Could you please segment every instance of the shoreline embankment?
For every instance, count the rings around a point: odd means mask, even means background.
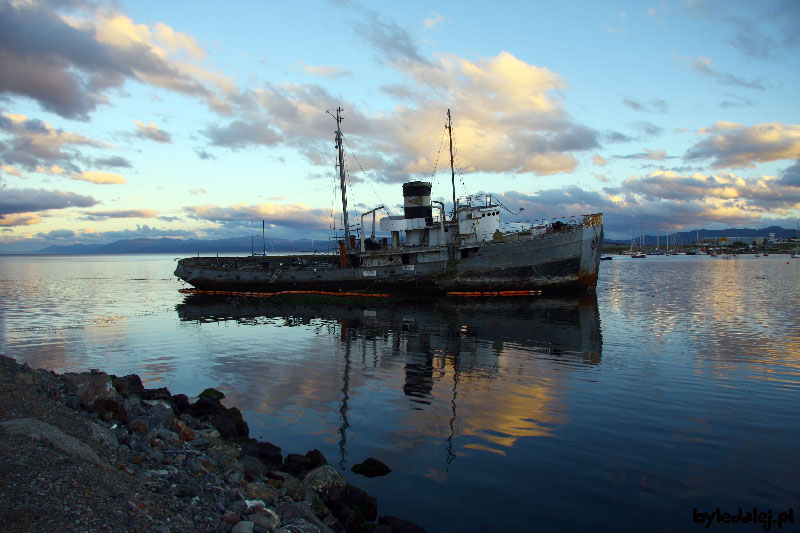
[[[400,518],[378,514],[378,500],[344,479],[319,450],[285,454],[278,446],[250,438],[248,425],[237,408],[222,405],[223,393],[207,388],[192,403],[185,394],[172,394],[167,388],[145,389],[138,375],[115,376],[99,371],[60,374],[42,369],[34,370],[0,354],[0,494],[0,531],[140,531],[144,532],[211,531],[242,533],[328,533],[332,532],[417,533],[425,529]],[[371,458],[354,470],[366,476],[387,475],[389,468]]]

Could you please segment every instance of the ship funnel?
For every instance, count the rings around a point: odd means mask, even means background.
[[[430,182],[418,181],[403,183],[404,211],[404,218],[409,219],[424,218],[427,226],[433,223],[431,202],[430,197],[432,186]]]

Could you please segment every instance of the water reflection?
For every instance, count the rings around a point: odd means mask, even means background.
[[[338,413],[337,441],[342,470],[346,462],[346,449],[354,426],[350,416],[354,401],[358,403],[358,420],[386,419],[372,423],[370,439],[382,448],[416,449],[433,439],[445,444],[445,464],[429,471],[434,478],[459,455],[474,449],[503,455],[521,437],[549,436],[554,427],[566,422],[564,402],[564,370],[597,365],[601,362],[602,342],[596,297],[573,300],[522,299],[506,300],[455,300],[365,303],[363,307],[311,304],[287,306],[275,305],[268,300],[238,297],[189,295],[176,308],[181,321],[205,325],[230,322],[246,326],[305,328],[334,341],[335,360],[326,359],[323,353],[305,352],[287,345],[286,350],[296,352],[291,362],[271,361],[301,369],[302,379],[284,380],[279,397],[262,387],[243,398],[240,390],[237,404],[258,405],[257,411],[270,419],[288,402],[306,412],[320,408],[320,401]],[[332,373],[336,373],[338,398],[334,401],[327,386]],[[290,391],[284,385],[294,380],[296,387]],[[316,424],[324,425],[325,414],[320,414]]]

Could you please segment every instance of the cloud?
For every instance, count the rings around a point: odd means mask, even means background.
[[[170,216],[157,216],[158,220],[161,220],[167,222],[174,222],[182,219],[180,217]]]
[[[757,101],[750,99],[744,98],[727,92],[723,92],[729,99],[721,101],[718,106],[724,109],[753,107],[757,105]]]
[[[600,166],[601,167],[606,166],[607,162],[603,157],[598,154],[594,154],[592,157],[592,161],[596,166]]]
[[[781,172],[780,183],[784,185],[796,187],[800,187],[800,158],[794,164],[788,167]]]
[[[42,3],[37,0],[0,4],[0,94],[20,96],[35,100],[42,108],[66,118],[84,120],[99,106],[109,103],[108,92],[121,88],[127,81],[136,81],[167,90],[204,99],[212,109],[225,110],[216,93],[234,91],[233,82],[197,64],[206,56],[193,39],[160,23],[152,27],[140,24],[106,6],[99,7],[95,12],[87,11],[91,4],[77,3]]]
[[[75,232],[73,230],[63,229],[59,229],[46,232],[40,232],[36,234],[36,236],[43,239],[52,240],[61,240],[73,238],[75,236]]]
[[[112,173],[92,171],[85,171],[70,177],[75,180],[91,182],[92,183],[105,185],[114,184],[122,184],[126,183],[125,178],[120,175]]]
[[[663,132],[663,128],[649,122],[645,121],[640,121],[629,124],[630,127],[639,131],[646,137],[650,137],[659,135]]]
[[[622,159],[637,159],[656,160],[661,161],[665,159],[670,158],[667,154],[665,150],[652,150],[645,148],[643,153],[630,154],[626,155],[617,155],[613,158]]]
[[[612,143],[623,143],[630,142],[634,140],[633,138],[624,134],[620,132],[613,131],[609,131],[604,133],[604,137],[607,142]]]
[[[767,162],[785,159],[800,159],[800,125],[775,122],[763,123],[748,127],[736,123],[718,122],[709,128],[701,128],[698,133],[706,135],[705,139],[696,144],[687,151],[684,157],[688,160],[697,160],[712,159],[712,168],[741,167],[753,166],[757,162]]]
[[[240,203],[229,207],[225,207],[209,204],[198,206],[190,206],[185,208],[190,217],[195,219],[224,224],[231,227],[250,227],[255,221],[264,220],[269,224],[298,229],[325,229],[329,227],[332,219],[330,210],[308,208],[302,204],[288,205],[269,203],[250,205]]]
[[[441,14],[434,12],[431,17],[423,20],[425,27],[430,29],[433,28],[444,20]]]
[[[363,9],[363,20],[354,21],[353,25],[355,32],[363,38],[379,55],[381,60],[394,64],[412,63],[417,64],[428,64],[428,62],[421,54],[409,33],[392,20],[383,20],[378,13]]]
[[[130,162],[126,159],[122,157],[118,156],[113,156],[106,158],[95,159],[94,164],[101,167],[126,168],[131,168],[132,166]]]
[[[788,218],[800,208],[800,187],[788,185],[781,180],[770,176],[748,179],[730,173],[682,175],[674,172],[657,171],[645,176],[631,176],[618,187],[606,187],[600,191],[586,190],[576,186],[542,190],[532,194],[510,191],[500,195],[501,201],[512,208],[523,207],[524,211],[513,219],[518,221],[527,220],[532,216],[539,218],[552,218],[600,212],[604,213],[606,235],[615,238],[626,238],[630,229],[639,227],[642,220],[646,220],[649,227],[676,230],[720,224],[730,227],[744,224],[767,225],[780,216]],[[594,175],[602,181],[604,176]]]
[[[39,167],[48,168],[55,165],[69,172],[78,172],[80,169],[74,161],[82,157],[76,147],[85,146],[99,148],[104,147],[103,143],[78,134],[54,128],[49,124],[37,119],[31,119],[23,115],[6,113],[0,117],[0,132],[8,136],[5,142],[0,145],[0,161],[6,164],[21,167],[29,171],[38,171]],[[58,174],[62,172],[50,172]]]
[[[172,229],[168,230],[150,226],[146,224],[142,225],[137,224],[135,229],[128,229],[103,232],[93,231],[90,233],[85,232],[80,236],[83,238],[82,242],[87,242],[87,238],[92,242],[111,242],[119,240],[142,238],[192,238],[196,237],[195,233],[187,230]]]
[[[99,203],[92,197],[61,191],[50,191],[42,189],[21,189],[1,188],[0,193],[0,216],[13,214],[37,212],[75,207],[91,207]]]
[[[156,211],[149,209],[132,209],[128,210],[115,210],[97,211],[85,212],[85,216],[80,218],[84,220],[97,221],[104,221],[110,218],[118,219],[121,218],[154,218],[158,215]]]
[[[152,121],[148,126],[137,120],[134,121],[137,127],[136,136],[162,143],[172,143],[171,138],[169,134],[155,126]]]
[[[14,214],[0,215],[0,227],[8,228],[15,226],[23,226],[34,225],[40,223],[41,219],[38,215],[31,213],[16,213]]]
[[[209,125],[203,132],[208,138],[212,145],[226,147],[233,149],[239,149],[254,145],[271,146],[276,146],[281,142],[282,138],[281,134],[267,124],[263,124],[256,121],[250,122],[246,122],[242,120],[236,120],[225,126]]]
[[[318,66],[308,65],[302,62],[299,64],[303,70],[308,74],[324,78],[332,79],[336,79],[344,77],[353,77],[353,74],[349,71],[337,66]]]
[[[679,202],[689,202],[700,207],[709,219],[734,221],[750,220],[774,213],[786,215],[789,211],[800,208],[800,187],[789,185],[772,176],[762,176],[758,178],[744,178],[731,173],[681,175],[674,172],[656,171],[645,177],[632,177],[625,180],[619,190],[631,197],[638,196],[646,200],[667,200]]]
[[[696,57],[698,58],[688,60],[692,69],[696,72],[715,79],[719,84],[726,85],[737,86],[751,89],[762,90],[762,91],[767,89],[760,80],[750,80],[744,79],[733,74],[719,71],[712,66],[712,59],[705,57]]]
[[[7,175],[13,176],[24,179],[28,179],[27,178],[24,173],[18,169],[10,165],[0,165],[0,170]],[[0,174],[0,184],[2,183],[2,179]]]
[[[647,103],[635,99],[630,97],[625,97],[623,100],[623,104],[636,111],[640,111],[654,113],[665,113],[669,112],[669,106],[665,100],[657,98],[653,98]]]
[[[207,194],[207,191],[203,188],[198,188],[194,189],[191,189],[189,190],[190,194],[195,195]]]
[[[800,18],[800,4],[794,0],[781,0],[766,2],[734,2],[714,0],[694,0],[687,4],[689,11],[695,15],[708,19],[725,27],[729,31],[726,40],[748,58],[760,60],[774,60],[795,56],[800,45],[797,30],[797,23]]]

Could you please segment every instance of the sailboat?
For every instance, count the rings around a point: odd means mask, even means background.
[[[377,212],[386,208],[382,205],[361,214],[360,237],[351,234],[348,216],[341,107],[329,113],[336,121],[335,140],[342,204],[343,233],[338,236],[339,253],[282,256],[190,257],[178,261],[175,275],[198,290],[270,293],[286,291],[356,291],[360,293],[401,292],[422,295],[485,291],[496,292],[543,290],[548,293],[593,292],[596,288],[603,238],[603,214],[599,213],[555,220],[510,231],[501,230],[500,214],[506,207],[491,194],[456,199],[452,122],[449,109],[445,126],[450,138],[450,163],[453,205],[452,216],[448,219],[443,202],[431,199],[432,183],[424,181],[411,181],[403,184],[404,215],[381,217],[379,227],[390,236],[378,239],[375,233]],[[372,233],[367,236],[364,218],[372,215]]]
[[[791,255],[791,258],[800,258],[800,222],[796,222],[797,228],[796,238],[798,243],[798,245],[795,249]]]
[[[641,223],[640,225],[640,243],[636,246],[634,246],[634,241],[632,238],[632,243],[631,250],[630,254],[631,258],[645,258],[646,256],[644,249],[644,236],[641,230]]]

